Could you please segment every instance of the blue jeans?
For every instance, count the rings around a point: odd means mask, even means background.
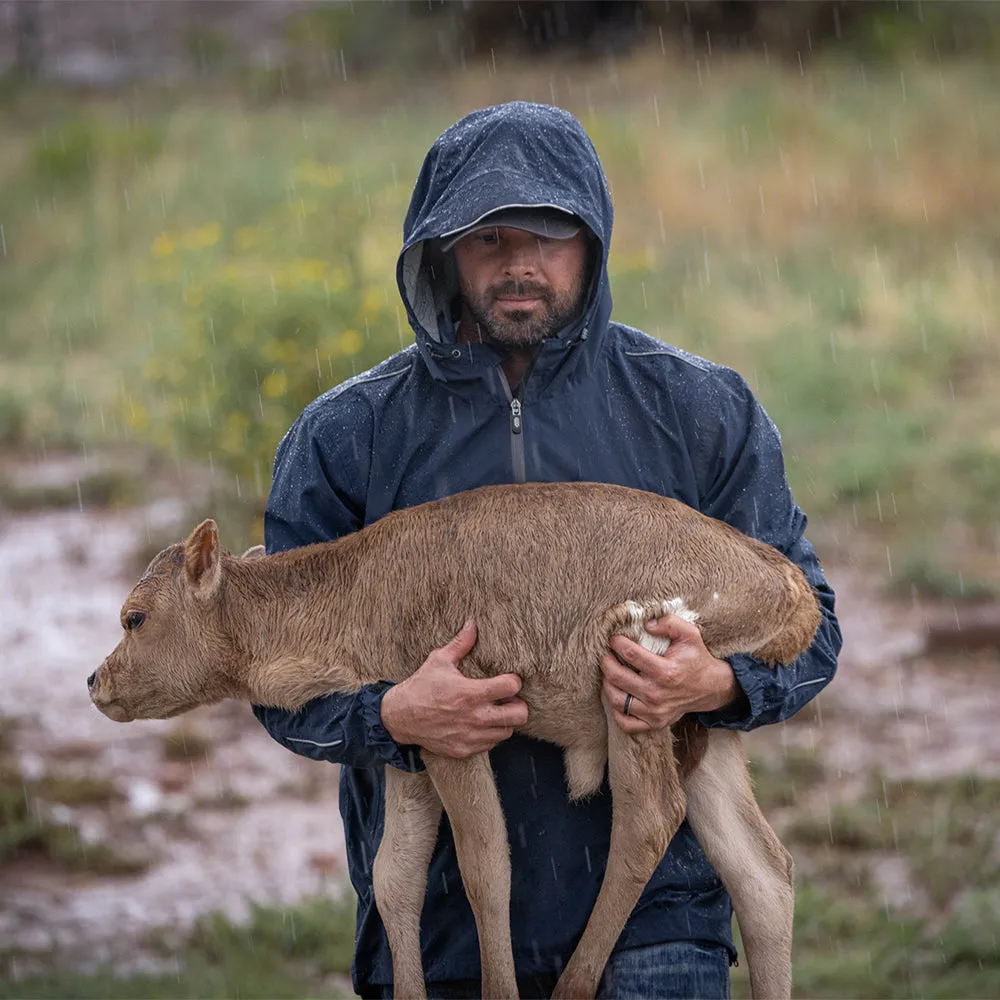
[[[624,950],[612,956],[600,982],[597,995],[598,1000],[730,1000],[729,953],[724,946],[709,942],[680,941],[657,944]],[[464,980],[427,984],[429,1000],[471,1000],[480,996],[481,982]],[[518,979],[521,1000],[549,997],[559,977],[554,974]],[[384,986],[381,993],[383,1000],[392,1000],[392,986]]]

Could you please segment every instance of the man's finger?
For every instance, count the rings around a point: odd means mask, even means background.
[[[609,646],[626,665],[635,671],[641,673],[649,672],[654,674],[663,668],[663,657],[653,653],[629,639],[620,635],[613,635],[609,641]]]
[[[508,673],[489,678],[475,681],[479,689],[478,693],[486,700],[495,703],[508,699],[518,694],[522,685],[522,679],[516,674]]]
[[[666,614],[659,618],[651,619],[645,623],[644,627],[646,631],[653,635],[674,640],[682,640],[691,638],[695,634],[701,634],[696,624],[673,614]]]
[[[492,727],[512,728],[523,725],[528,721],[528,711],[527,704],[519,698],[500,704],[486,706],[483,713],[483,724]]]
[[[474,620],[470,618],[465,623],[462,628],[441,650],[451,662],[456,664],[472,650],[477,638],[477,630]]]
[[[626,666],[622,666],[612,654],[608,653],[601,658],[601,669],[606,682],[610,683],[613,687],[624,692],[630,692],[637,697],[649,702],[654,696],[654,689],[643,676]]]

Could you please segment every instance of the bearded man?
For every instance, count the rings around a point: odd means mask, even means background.
[[[823,620],[812,645],[791,667],[774,670],[746,655],[717,660],[706,650],[697,627],[669,615],[649,630],[673,641],[663,657],[616,636],[602,662],[605,698],[615,722],[630,734],[661,728],[693,713],[703,725],[747,730],[791,717],[833,678],[841,642],[832,593],[805,533],[806,518],[789,493],[778,432],[739,374],[612,321],[607,262],[613,215],[605,174],[588,135],[572,114],[552,107],[516,102],[473,112],[436,139],[418,176],[405,223],[396,279],[416,343],[310,403],[279,446],[264,526],[268,552],[338,538],[398,509],[484,485],[533,481],[595,481],[624,485],[672,497],[776,547],[803,569],[823,605]],[[392,958],[373,896],[371,867],[383,832],[384,766],[419,770],[421,749],[457,758],[489,752],[507,824],[512,866],[511,916],[515,963],[522,997],[548,996],[584,928],[600,887],[609,848],[611,798],[607,783],[587,801],[568,801],[561,749],[514,733],[528,718],[516,674],[472,681],[458,667],[476,640],[471,628],[434,653],[408,680],[317,699],[294,713],[255,706],[255,713],[276,740],[299,754],[340,764],[340,799],[351,879],[359,899],[353,988],[363,997],[392,997]],[[730,900],[685,821],[675,836],[617,943],[599,988],[601,997],[727,997],[733,949]],[[480,968],[477,932],[459,873],[451,830],[444,821],[430,866],[420,937],[429,997],[478,997]]]

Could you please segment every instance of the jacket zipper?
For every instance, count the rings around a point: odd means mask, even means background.
[[[526,483],[526,474],[524,441],[523,437],[522,398],[525,379],[523,379],[516,395],[511,390],[505,375],[501,372],[500,376],[508,398],[510,411],[511,448],[514,479],[515,483]]]
[[[513,473],[515,483],[526,483],[526,471],[523,429],[523,400],[526,386],[538,357],[537,351],[521,378],[516,394],[512,391],[506,376],[501,369],[499,373],[509,403]]]

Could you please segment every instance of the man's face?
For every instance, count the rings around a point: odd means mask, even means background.
[[[533,346],[556,334],[578,315],[583,307],[584,285],[586,275],[587,237],[583,229],[570,239],[552,239],[514,228],[492,228],[477,231],[459,241],[454,248],[461,294],[484,340],[511,347]]]

